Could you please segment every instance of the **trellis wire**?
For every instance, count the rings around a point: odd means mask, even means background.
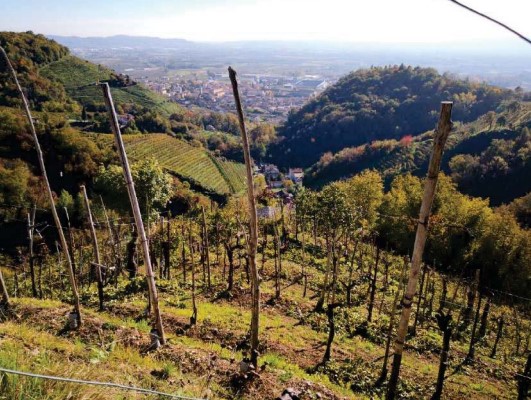
[[[86,385],[91,385],[108,387],[112,387],[124,390],[136,391],[136,392],[149,394],[184,400],[204,400],[204,399],[171,394],[153,390],[119,384],[110,382],[90,381],[71,378],[67,378],[55,376],[45,375],[8,369],[0,367],[0,372],[3,372],[7,374],[12,374],[42,379]]]

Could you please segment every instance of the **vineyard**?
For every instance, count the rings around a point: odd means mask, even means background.
[[[74,56],[66,56],[59,60],[51,63],[40,69],[40,73],[47,78],[58,81],[65,86],[67,93],[74,99],[84,105],[91,103],[103,103],[103,99],[101,95],[101,89],[94,84],[97,82],[110,80],[113,76],[113,72],[109,69],[100,65],[96,65]],[[147,89],[141,85],[136,84],[132,86],[116,87],[111,87],[112,95],[116,102],[120,104],[133,103],[167,115],[183,111],[178,104],[170,102],[158,94]]]
[[[163,168],[181,178],[197,185],[211,192],[222,195],[238,193],[244,189],[244,179],[245,169],[244,165],[235,162],[218,159],[211,155],[205,149],[193,146],[183,141],[164,134],[151,134],[147,135],[123,135],[127,152],[131,160],[136,161],[149,157],[155,157]],[[112,141],[112,135],[98,135],[99,140]]]

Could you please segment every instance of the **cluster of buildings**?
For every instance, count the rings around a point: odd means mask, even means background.
[[[260,164],[255,167],[255,174],[258,175],[260,174],[264,176],[268,189],[288,189],[287,185],[295,185],[302,186],[304,176],[304,172],[302,168],[289,168],[288,173],[283,175],[279,170],[277,166],[273,164]]]
[[[239,78],[239,86],[248,118],[259,121],[279,121],[285,119],[291,109],[300,107],[310,98],[320,93],[329,86],[331,82],[316,75],[307,75],[299,77],[293,77],[276,75],[242,74]],[[143,80],[145,84],[152,89],[187,107],[200,107],[219,112],[234,112],[234,101],[230,82],[227,73],[208,73],[206,78],[202,79],[195,75],[169,77],[165,76]]]
[[[260,174],[264,176],[267,184],[267,187],[274,196],[287,207],[293,207],[294,196],[290,191],[290,185],[302,186],[304,175],[302,168],[289,168],[288,173],[283,175],[279,170],[278,167],[273,164],[262,164],[255,166],[255,172],[256,175]],[[262,219],[278,219],[282,214],[282,208],[277,206],[267,206],[258,208],[257,213],[258,217]]]

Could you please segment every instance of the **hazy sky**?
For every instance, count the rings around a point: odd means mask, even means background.
[[[86,36],[104,36],[123,34],[181,38],[206,41],[251,40],[321,40],[367,42],[446,42],[484,40],[519,40],[501,28],[452,4],[447,0],[227,0],[0,0],[0,30],[23,31],[27,30],[47,34]],[[531,37],[531,0],[461,0],[466,4],[497,18]]]

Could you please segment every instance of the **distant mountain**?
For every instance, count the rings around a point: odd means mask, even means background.
[[[456,79],[447,74],[441,75],[434,69],[399,65],[401,66],[376,67],[356,71],[345,76],[299,110],[290,114],[287,121],[278,129],[280,142],[269,150],[273,161],[283,167],[294,166],[308,167],[319,160],[327,152],[335,153],[345,148],[372,142],[376,140],[394,139],[398,140],[407,135],[415,136],[432,128],[437,121],[440,104],[442,100],[451,100],[455,102],[453,113],[454,121],[469,122],[491,110],[495,110],[503,101],[512,98],[515,94],[510,90]]]
[[[68,36],[48,35],[49,38],[59,43],[72,49],[79,48],[138,48],[142,49],[147,48],[180,48],[193,46],[193,43],[183,39],[175,38],[170,39],[153,37],[139,36],[119,35],[104,37],[88,37]]]

